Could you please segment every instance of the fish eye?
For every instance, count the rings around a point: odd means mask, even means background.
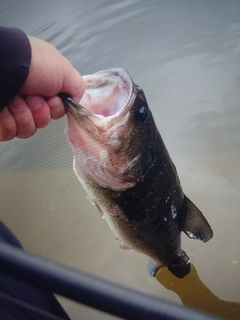
[[[148,116],[148,107],[144,106],[142,106],[135,114],[135,118],[137,121],[144,122],[147,120]]]

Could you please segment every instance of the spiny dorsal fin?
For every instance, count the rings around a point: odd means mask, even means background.
[[[206,242],[209,240],[213,237],[213,232],[209,224],[206,219],[203,215],[201,211],[196,207],[194,203],[185,196],[185,206],[186,213],[185,218],[183,222],[182,229],[187,236],[192,239],[198,239],[204,241],[202,242]]]

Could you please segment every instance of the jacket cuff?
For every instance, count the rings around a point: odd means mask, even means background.
[[[12,28],[0,27],[0,110],[4,107],[11,101],[21,88],[24,84],[28,76],[31,59],[31,46],[28,38],[26,34],[22,31],[16,28]]]

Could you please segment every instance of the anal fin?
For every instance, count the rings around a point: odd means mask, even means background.
[[[147,269],[149,274],[151,275],[149,276],[155,277],[162,266],[161,266],[158,264],[152,259],[150,259],[148,263]]]
[[[194,203],[185,196],[183,208],[184,212],[181,218],[181,227],[182,231],[190,238],[193,239],[203,240],[201,241],[206,242],[209,240],[213,237],[213,232],[211,227],[206,219],[203,215],[201,211],[196,207]]]

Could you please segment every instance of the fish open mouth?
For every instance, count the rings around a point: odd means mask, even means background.
[[[119,113],[128,106],[131,99],[132,94],[133,90],[133,82],[129,74],[123,69],[117,68],[97,72],[97,73],[91,75],[82,76],[86,83],[86,90],[80,102],[83,107],[96,116],[100,118],[112,117]]]
[[[113,126],[121,120],[127,113],[132,106],[134,102],[136,94],[134,89],[135,87],[131,77],[124,69],[119,68],[115,68],[97,72],[91,75],[87,75],[83,76],[86,83],[86,90],[79,104],[73,101],[71,98],[65,99],[65,106],[68,114],[79,120],[82,116],[86,116],[98,127],[103,130],[105,130]]]

